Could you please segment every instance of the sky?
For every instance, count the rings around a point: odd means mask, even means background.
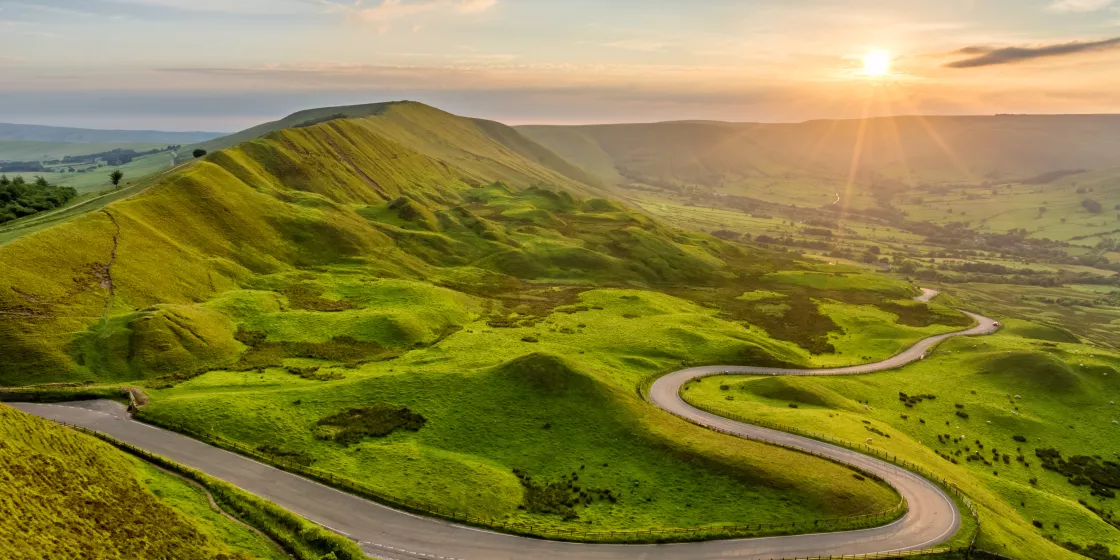
[[[771,122],[900,114],[1120,113],[1120,0],[193,0],[0,0],[0,122],[99,128],[234,131],[305,108],[404,99],[418,100],[455,113],[513,123],[573,124],[698,119]],[[871,53],[891,66],[882,76],[868,73],[864,59]]]

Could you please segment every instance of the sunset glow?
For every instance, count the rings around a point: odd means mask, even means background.
[[[890,73],[891,69],[891,57],[889,53],[881,51],[873,51],[867,54],[863,58],[864,67],[863,71],[865,75],[873,77],[881,77]]]

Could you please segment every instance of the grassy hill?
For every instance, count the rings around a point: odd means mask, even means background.
[[[258,558],[274,560],[288,558],[267,539],[212,510],[201,490],[174,476],[140,462],[95,439],[0,404],[0,462],[5,466],[0,477],[0,553],[6,558],[61,558],[114,559],[123,558],[242,559]]]
[[[792,254],[746,247],[671,227],[604,198],[553,155],[507,127],[458,117],[418,104],[397,103],[370,115],[272,131],[162,176],[144,192],[0,246],[0,384],[115,381],[144,385],[153,399],[142,415],[155,422],[181,424],[358,480],[393,496],[438,504],[467,513],[553,526],[639,529],[822,518],[884,510],[897,502],[893,492],[831,463],[700,429],[649,407],[635,389],[646,379],[688,363],[837,364],[884,357],[917,338],[961,326],[963,317],[941,306],[907,303],[918,291],[905,281],[797,260]],[[540,503],[536,489],[565,480],[579,472],[599,498]]]
[[[467,171],[497,173],[506,178],[512,170],[524,179],[550,181],[566,188],[579,190],[597,184],[597,180],[546,148],[532,141],[508,126],[492,121],[458,117],[423,104],[406,101],[359,105],[322,108],[301,111],[279,120],[267,123],[190,147],[183,152],[187,153],[196,147],[211,151],[229,147],[284,129],[306,127],[341,119],[358,119],[376,116],[378,134],[413,150],[455,165]],[[512,169],[492,168],[512,164]],[[529,167],[544,167],[545,171]]]

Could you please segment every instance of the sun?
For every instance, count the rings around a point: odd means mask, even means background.
[[[891,69],[891,57],[889,53],[885,51],[878,50],[870,52],[863,57],[864,68],[863,71],[865,75],[873,77],[881,77],[890,73]]]

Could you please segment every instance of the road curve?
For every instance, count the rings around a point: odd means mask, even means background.
[[[658,406],[674,414],[753,439],[777,443],[825,455],[876,474],[890,482],[909,501],[910,511],[903,519],[879,528],[844,532],[660,545],[619,545],[563,543],[506,535],[397,511],[169,431],[131,420],[123,406],[110,400],[59,404],[13,404],[16,408],[41,417],[89,428],[210,474],[275,503],[314,522],[355,539],[370,556],[395,559],[498,560],[548,559],[555,560],[678,560],[684,558],[692,560],[798,558],[920,549],[943,542],[954,534],[961,520],[953,502],[936,487],[917,475],[877,459],[811,439],[728,420],[690,407],[679,398],[678,388],[690,379],[727,372],[781,375],[834,375],[864,373],[894,368],[920,358],[930,347],[951,336],[990,333],[996,328],[992,320],[969,313],[980,325],[969,330],[927,338],[903,353],[879,363],[840,369],[798,370],[721,366],[692,368],[670,374],[653,384],[650,398]]]

